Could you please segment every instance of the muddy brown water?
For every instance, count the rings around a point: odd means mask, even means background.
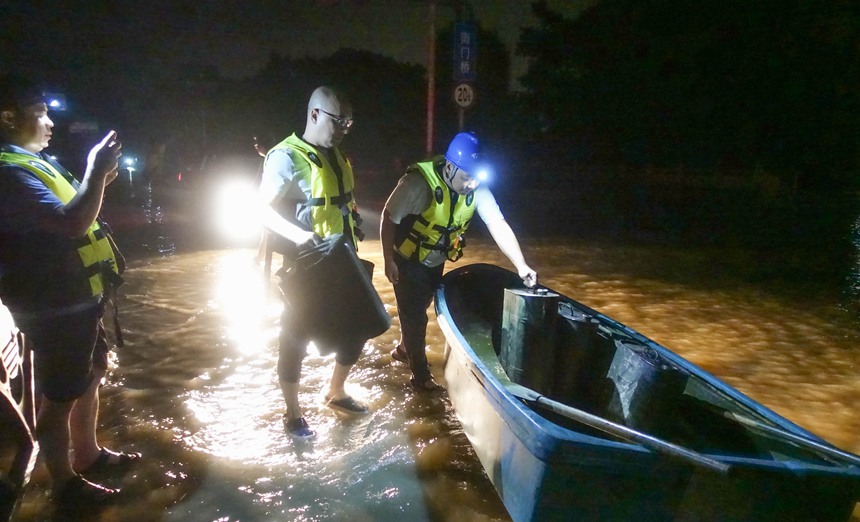
[[[126,476],[108,481],[126,490],[125,500],[96,519],[108,521],[251,521],[382,520],[501,521],[510,520],[462,431],[448,399],[416,397],[407,388],[408,371],[388,356],[399,334],[393,291],[382,273],[378,240],[364,242],[359,255],[376,263],[374,283],[393,318],[393,328],[368,343],[348,382],[348,391],[370,406],[371,414],[356,418],[341,418],[323,405],[321,395],[334,362],[311,351],[304,365],[302,395],[308,421],[319,434],[315,442],[298,444],[285,436],[282,423],[283,405],[275,372],[280,304],[273,285],[265,284],[251,248],[192,251],[133,261],[121,293],[121,318],[126,345],[116,350],[114,365],[103,391],[100,436],[108,447],[144,452],[145,460]],[[749,279],[742,252],[733,263],[714,264],[716,257],[736,254],[693,249],[603,246],[560,240],[524,241],[524,252],[544,284],[622,322],[675,351],[784,416],[843,449],[860,454],[860,337],[855,319],[827,292],[798,293],[796,283],[761,284]],[[47,475],[39,462],[15,520],[26,522],[51,519]],[[461,262],[486,262],[511,267],[490,241],[475,239]],[[440,381],[444,341],[431,308],[427,350],[433,371]],[[860,520],[859,507],[851,520]]]

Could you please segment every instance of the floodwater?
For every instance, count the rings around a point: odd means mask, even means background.
[[[399,334],[393,292],[383,273],[378,240],[363,242],[359,255],[377,264],[373,281],[393,319],[392,329],[369,342],[348,381],[348,391],[371,408],[370,415],[342,418],[324,406],[321,398],[334,362],[311,351],[304,364],[302,398],[309,423],[319,434],[314,442],[296,442],[285,436],[282,422],[283,406],[275,371],[280,304],[276,285],[264,280],[253,248],[202,250],[173,249],[132,262],[119,298],[125,346],[116,350],[115,364],[103,389],[100,440],[109,447],[143,452],[146,460],[114,483],[128,493],[121,504],[101,514],[104,521],[393,521],[503,521],[510,520],[462,431],[448,398],[415,396],[407,387],[408,371],[388,356]],[[603,312],[686,357],[772,409],[845,450],[860,454],[860,333],[848,311],[825,293],[800,292],[794,287],[758,283],[742,267],[763,261],[725,252],[657,247],[618,247],[547,239],[523,241],[524,250],[542,283]],[[16,519],[25,522],[51,519],[48,480],[42,463],[38,464]],[[486,239],[474,239],[460,262],[488,262],[511,268],[507,260]],[[427,350],[434,374],[441,383],[444,341],[431,308]],[[860,520],[859,507],[852,520]]]

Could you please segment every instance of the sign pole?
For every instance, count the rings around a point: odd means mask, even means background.
[[[430,27],[428,47],[428,75],[427,98],[426,133],[426,154],[428,158],[433,152],[434,117],[435,107],[435,85],[436,37],[435,32],[436,0],[430,1]]]

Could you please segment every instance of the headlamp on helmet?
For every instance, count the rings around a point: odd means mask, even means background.
[[[481,182],[485,182],[489,180],[492,176],[492,171],[490,165],[485,162],[478,163],[474,171],[470,172],[470,175],[476,179]]]

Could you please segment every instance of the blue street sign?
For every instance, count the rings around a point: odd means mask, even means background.
[[[477,32],[474,24],[466,22],[459,22],[455,24],[453,48],[454,72],[453,77],[456,82],[471,81],[475,81],[476,77],[477,49]]]

